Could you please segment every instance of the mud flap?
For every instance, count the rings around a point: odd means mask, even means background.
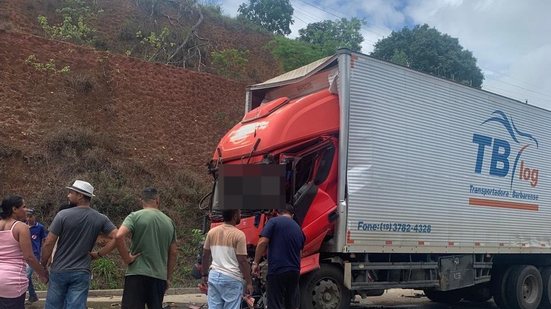
[[[453,290],[475,285],[474,260],[472,255],[459,255],[455,256],[448,256],[439,258],[440,278],[440,290],[445,291]]]

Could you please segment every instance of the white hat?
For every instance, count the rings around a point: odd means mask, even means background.
[[[94,188],[90,183],[80,180],[75,180],[75,181],[72,186],[70,186],[66,187],[66,188],[77,192],[90,197],[96,196],[93,194]]]

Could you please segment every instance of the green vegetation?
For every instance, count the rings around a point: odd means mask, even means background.
[[[91,265],[93,280],[91,280],[91,289],[112,289],[119,288],[124,280],[124,273],[125,269],[115,262],[112,257],[105,257],[92,261]]]
[[[248,50],[226,49],[219,52],[215,51],[211,53],[211,61],[213,66],[218,74],[223,76],[227,78],[233,78],[242,76],[245,72],[245,67],[248,61],[249,52]]]
[[[188,284],[184,281],[182,281],[182,278],[190,278],[192,270],[192,268],[196,261],[197,256],[202,250],[202,245],[204,241],[205,236],[200,229],[193,229],[188,232],[191,232],[185,235],[186,239],[179,248],[178,259],[178,264],[182,266],[175,269],[175,274],[174,278],[177,278],[174,283],[183,286]],[[184,262],[180,263],[180,261],[188,261]],[[188,258],[191,257],[191,260]]]
[[[365,22],[357,18],[351,18],[350,20],[343,18],[336,21],[327,20],[319,22],[308,24],[306,28],[299,30],[299,36],[298,40],[304,42],[311,44],[319,48],[324,55],[327,56],[334,54],[337,49],[342,48],[347,48],[353,51],[360,52],[361,50],[361,44],[363,41],[363,37],[360,32],[362,26]]]
[[[274,57],[282,64],[285,71],[290,71],[319,59],[325,56],[322,50],[311,44],[296,40],[291,39],[281,36],[276,36],[273,40],[269,42],[268,47]]]
[[[259,25],[263,28],[275,34],[283,35],[287,35],[291,33],[290,26],[294,22],[292,18],[294,10],[289,0],[249,0],[248,4],[244,3],[240,5],[238,10],[240,18],[243,18],[255,24]]]
[[[139,39],[141,44],[145,46],[144,51],[144,59],[151,61],[163,59],[165,63],[172,52],[171,49],[177,44],[168,40],[170,33],[169,29],[165,25],[162,29],[160,33],[152,32],[146,36],[139,30],[136,34],[136,38]]]
[[[61,68],[58,69],[54,59],[49,59],[48,62],[41,62],[36,58],[37,57],[33,54],[26,58],[25,63],[26,64],[33,67],[35,70],[43,72],[58,74],[68,74],[70,71],[70,67],[66,65]]]
[[[464,49],[459,43],[458,39],[442,33],[434,28],[430,28],[427,24],[415,26],[413,29],[404,28],[400,31],[396,32],[392,32],[390,36],[379,41],[375,44],[375,48],[371,55],[377,58],[408,66],[408,67],[431,74],[457,81],[464,84],[480,88],[482,84],[484,77],[473,56],[472,52]]]
[[[61,15],[63,22],[58,25],[50,25],[46,17],[42,15],[38,17],[38,22],[50,38],[69,41],[80,44],[89,44],[93,43],[95,29],[89,26],[89,20],[102,11],[98,9],[94,9],[88,5],[86,1],[82,0],[65,0],[62,8],[56,10],[57,13]]]
[[[361,51],[361,44],[363,41],[363,37],[360,33],[361,26],[364,22],[360,19],[354,18],[350,20],[344,18],[338,21],[332,21],[328,20],[316,23],[309,24],[306,28],[298,30],[300,35],[297,39],[290,39],[283,36],[275,36],[273,40],[267,45],[267,49],[271,51],[272,55],[281,63],[285,71],[290,71],[324,57],[332,55],[339,48],[348,48],[354,51]]]

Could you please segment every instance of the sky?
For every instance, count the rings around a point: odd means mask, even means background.
[[[367,23],[361,30],[363,37],[362,52],[369,55],[377,41],[386,37],[393,31],[398,31],[403,28],[425,23],[441,32],[459,39],[459,43],[466,49],[472,51],[485,77],[482,88],[489,91],[540,107],[551,110],[551,33],[551,17],[551,1],[545,0],[290,0],[294,10],[291,38],[298,36],[298,30],[314,22],[356,17],[365,19]],[[211,4],[219,4],[225,15],[236,16],[239,5],[249,0],[203,0]]]

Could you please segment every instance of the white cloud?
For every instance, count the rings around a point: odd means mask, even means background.
[[[367,23],[362,29],[364,40],[362,47],[363,53],[370,53],[377,41],[389,35],[392,30],[400,30],[402,27],[426,23],[442,32],[459,39],[461,45],[472,51],[485,75],[483,88],[491,91],[523,101],[527,99],[530,104],[551,109],[551,69],[551,36],[547,33],[551,26],[551,18],[547,18],[551,10],[551,1],[483,0],[474,1],[460,0],[416,0],[291,0],[295,11],[295,23],[291,28],[293,32],[290,37],[298,37],[298,29],[304,28],[308,23],[330,19],[358,17],[366,19]],[[224,12],[235,17],[238,5],[248,0],[220,0]]]
[[[217,2],[215,2],[215,4],[219,4],[222,9],[222,13],[229,16],[233,17],[237,16],[237,11],[240,5],[245,2],[249,2],[248,1],[240,0],[220,0]]]
[[[426,0],[412,2],[404,11],[417,23],[427,23],[442,32],[458,38],[462,46],[472,51],[486,77],[482,88],[523,101],[527,100],[531,104],[546,108],[551,110],[551,76],[546,76],[551,70],[551,57],[545,57],[545,53],[549,54],[549,47],[551,43],[551,37],[546,33],[547,29],[551,29],[551,21],[548,17],[551,7],[551,2],[545,1],[496,1],[492,0],[476,1],[450,1],[438,2]]]

